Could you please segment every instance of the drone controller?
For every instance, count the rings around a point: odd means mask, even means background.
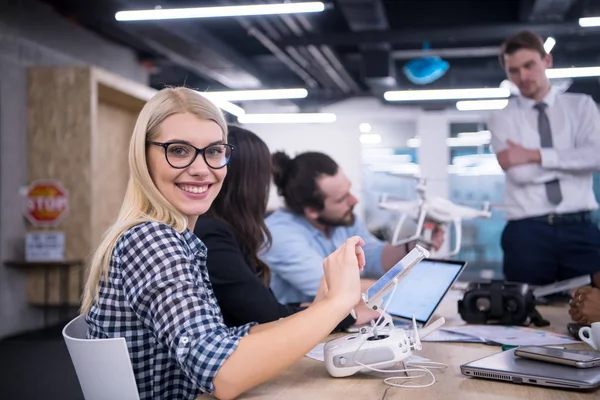
[[[411,356],[414,352],[422,349],[421,337],[425,337],[445,323],[444,318],[440,318],[426,328],[418,330],[413,316],[413,327],[414,337],[411,338],[404,329],[394,328],[393,321],[390,326],[385,324],[377,329],[362,328],[360,333],[346,336],[330,341],[324,346],[324,359],[326,368],[329,374],[334,377],[344,377],[352,375],[358,372],[365,372],[372,368],[383,369],[390,368]]]
[[[324,359],[326,368],[329,374],[334,377],[344,377],[352,375],[360,371],[366,371],[373,368],[389,368],[412,355],[412,351],[418,351],[422,349],[420,338],[426,336],[444,324],[445,320],[441,318],[425,328],[418,330],[413,315],[413,329],[414,337],[411,338],[405,330],[395,327],[391,316],[385,312],[382,306],[385,297],[396,288],[399,281],[418,263],[429,256],[429,252],[422,247],[418,245],[411,251],[404,258],[377,281],[363,294],[362,299],[368,307],[379,312],[381,316],[377,322],[372,322],[371,327],[363,327],[358,334],[347,335],[326,343],[324,349]]]

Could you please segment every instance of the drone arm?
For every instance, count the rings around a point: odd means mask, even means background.
[[[448,256],[452,256],[456,255],[460,251],[462,238],[462,222],[460,218],[455,218],[453,221],[454,228],[455,232],[455,244],[454,248],[448,255]]]
[[[407,216],[404,212],[400,217],[395,229],[391,244],[393,246],[397,246],[405,244],[419,239],[423,228],[423,226],[427,212],[427,207],[424,205],[422,205],[420,211],[416,227],[414,233],[409,237],[400,239],[399,237],[400,235],[402,226],[403,226]]]

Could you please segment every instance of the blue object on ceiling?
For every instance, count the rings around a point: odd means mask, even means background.
[[[410,61],[404,66],[403,71],[407,78],[413,83],[419,85],[423,85],[431,83],[439,79],[446,73],[449,68],[449,63],[436,56],[428,56],[415,59]],[[429,50],[429,42],[425,42],[423,46],[424,51]]]

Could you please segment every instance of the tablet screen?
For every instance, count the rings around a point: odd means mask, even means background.
[[[419,246],[418,246],[410,252],[404,257],[393,267],[389,270],[370,287],[367,289],[365,302],[369,302],[377,295],[381,296],[381,295],[392,283],[395,277],[399,278],[404,275],[421,260],[428,256],[428,252]]]

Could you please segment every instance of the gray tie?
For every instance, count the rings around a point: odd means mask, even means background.
[[[545,110],[547,108],[547,104],[543,103],[539,103],[534,106],[539,112],[538,119],[538,128],[540,136],[541,146],[543,148],[549,148],[553,147],[552,133],[549,120]],[[558,204],[563,200],[559,179],[554,180],[545,183],[546,192],[548,200],[553,204]]]

